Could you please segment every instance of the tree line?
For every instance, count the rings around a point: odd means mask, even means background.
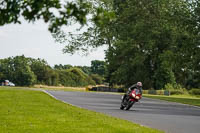
[[[27,0],[21,0],[17,2],[9,0],[7,1],[3,1],[0,7],[0,25],[3,25],[11,23],[19,23],[19,16],[23,17],[28,21],[35,21],[38,19],[43,18],[45,22],[49,22],[49,29],[56,41],[62,43],[66,43],[66,46],[63,51],[72,54],[79,50],[86,52],[92,48],[96,48],[103,45],[107,45],[108,47],[106,54],[106,66],[105,79],[111,86],[118,85],[130,86],[132,84],[138,81],[142,81],[146,89],[154,88],[155,89],[164,89],[168,86],[175,88],[180,88],[180,86],[188,89],[195,88],[200,88],[200,1],[196,0],[83,0],[74,0],[77,2],[69,2],[62,5],[59,0],[48,2],[43,0],[41,1],[36,1],[32,3]],[[65,33],[65,31],[60,28],[64,25],[69,25],[72,22],[78,22],[82,24],[90,23],[87,31],[86,31],[81,34]],[[50,8],[55,8],[59,14],[58,17],[50,10]],[[27,67],[25,71],[29,71]]]
[[[0,82],[2,82],[6,80],[9,80],[13,82],[18,86],[31,86],[35,84],[42,84],[52,86],[58,86],[58,85],[74,87],[101,84],[103,83],[104,79],[103,77],[105,72],[105,62],[103,61],[95,60],[91,62],[91,67],[87,66],[80,66],[64,65],[60,64],[53,67],[49,66],[47,62],[45,60],[41,59],[26,58],[24,55],[20,56],[11,57],[4,59],[0,59]]]
[[[200,2],[196,0],[116,0],[93,0],[93,13],[95,17],[89,21],[93,24],[87,31],[82,34],[69,34],[62,32],[57,33],[56,40],[59,41],[66,37],[65,42],[68,46],[64,50],[69,53],[74,53],[79,47],[79,50],[84,49],[86,45],[95,48],[99,46],[105,45],[109,46],[106,52],[107,72],[106,79],[112,85],[116,85],[114,84],[129,86],[138,81],[142,81],[146,89],[154,88],[155,89],[166,89],[166,87],[170,85],[174,88],[181,88],[183,87],[188,89],[195,88],[200,88],[200,10]],[[67,40],[68,36],[72,37]]]

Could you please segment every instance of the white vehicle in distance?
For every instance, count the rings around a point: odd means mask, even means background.
[[[15,84],[11,82],[9,82],[8,86],[15,86]]]
[[[16,85],[8,80],[5,80],[5,82],[2,82],[2,86],[14,86]]]

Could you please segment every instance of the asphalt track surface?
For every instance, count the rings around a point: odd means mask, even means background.
[[[167,133],[200,133],[200,108],[182,104],[168,102],[146,98],[143,98],[140,102],[135,104],[129,111],[120,110],[121,95],[101,93],[89,92],[90,93],[84,92],[74,92],[54,91],[46,91],[57,99],[70,104],[83,108],[107,114],[116,117],[127,120],[146,126],[153,128],[159,129],[164,131]]]

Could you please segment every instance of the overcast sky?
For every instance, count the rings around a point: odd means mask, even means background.
[[[69,54],[63,54],[61,49],[65,46],[64,45],[56,43],[55,42],[50,33],[48,30],[48,25],[44,23],[41,21],[38,22],[33,24],[24,22],[21,25],[17,24],[11,24],[0,27],[0,59],[1,59],[13,56],[21,55],[25,55],[26,57],[39,58],[44,59],[52,66],[55,64],[62,64],[81,65],[85,65],[90,66],[91,61],[94,60],[104,60],[105,54],[104,55],[105,46],[104,48],[102,47],[92,53],[86,57],[78,54],[72,56]],[[67,29],[70,31],[74,31],[75,27],[74,26]]]

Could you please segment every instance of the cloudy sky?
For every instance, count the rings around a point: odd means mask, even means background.
[[[80,54],[76,54],[72,56],[69,54],[63,54],[61,49],[65,46],[62,44],[55,43],[55,42],[50,33],[48,30],[48,25],[40,21],[33,24],[31,23],[23,22],[21,25],[17,24],[11,24],[0,27],[0,59],[1,59],[13,56],[21,55],[25,55],[26,57],[39,58],[44,59],[52,66],[55,64],[62,64],[81,65],[85,65],[90,66],[90,62],[93,60],[104,60],[105,54],[104,56],[104,52],[105,48],[102,47],[93,52],[89,55],[85,57],[86,56],[81,56]],[[68,27],[67,31],[68,30],[71,31],[75,31],[75,26],[71,26],[73,27]]]

